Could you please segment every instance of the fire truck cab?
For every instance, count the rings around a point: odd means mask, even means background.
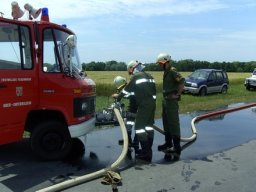
[[[95,125],[95,112],[96,90],[94,81],[86,76],[82,70],[82,66],[79,60],[76,43],[76,36],[71,30],[64,26],[52,23],[48,19],[48,11],[43,9],[41,20],[37,21],[33,20],[27,20],[9,19],[0,16],[0,48],[1,52],[0,57],[0,145],[16,142],[23,139],[24,133],[30,137],[30,143],[32,151],[42,159],[47,160],[54,160],[63,158],[70,152],[72,145],[72,139],[85,135],[94,129]]]

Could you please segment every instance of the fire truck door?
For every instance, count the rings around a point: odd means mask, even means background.
[[[0,57],[0,144],[8,143],[22,139],[24,131],[25,123],[28,113],[36,104],[36,99],[38,96],[38,92],[36,88],[37,84],[37,81],[35,73],[35,67],[33,67],[31,47],[32,46],[31,39],[28,27],[15,24],[0,24],[0,48],[1,52]]]
[[[36,102],[36,94],[37,92],[34,85],[35,79],[25,71],[20,70],[18,71],[12,71],[12,74],[8,75],[8,72],[0,69],[0,144],[9,143],[9,142],[16,141],[22,138],[24,130],[25,122],[28,112],[32,109]]]

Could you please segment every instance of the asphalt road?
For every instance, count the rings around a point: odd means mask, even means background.
[[[122,182],[118,187],[118,192],[131,192],[135,191],[150,192],[184,192],[188,191],[203,192],[209,191],[214,192],[224,192],[228,191],[237,192],[254,192],[256,187],[256,157],[255,152],[256,144],[255,113],[250,110],[228,114],[220,118],[207,120],[200,122],[197,126],[199,134],[196,141],[186,146],[182,152],[180,161],[174,162],[168,162],[163,159],[164,154],[157,151],[157,145],[162,144],[164,136],[156,132],[154,142],[152,163],[148,164],[143,164],[127,157],[120,167],[121,171]],[[37,159],[30,150],[28,141],[26,139],[20,142],[0,146],[0,192],[34,192],[60,183],[69,181],[102,169],[109,166],[117,159],[121,152],[122,148],[117,142],[122,136],[119,128],[102,129],[89,134],[87,138],[85,153],[80,154],[78,150],[73,155],[78,157],[63,160],[65,161],[44,162]],[[102,177],[78,185],[63,189],[62,191],[69,192],[105,192],[112,191],[111,185],[101,185]],[[182,115],[181,119],[183,131],[182,135],[190,135],[191,131],[187,125],[189,125],[193,116],[187,115]],[[77,144],[76,149],[83,148],[83,145]],[[161,127],[161,121],[156,121],[156,124]]]
[[[149,164],[141,164],[141,161],[134,165],[134,161],[130,161],[130,168],[121,171],[122,182],[118,187],[118,192],[131,192],[135,191],[150,192],[180,192],[189,191],[204,192],[208,191],[215,192],[224,192],[228,191],[237,192],[254,192],[256,185],[256,157],[255,152],[256,144],[256,140],[252,140],[248,142],[228,150],[210,155],[203,159],[195,160],[182,160],[175,162],[167,162],[162,158],[155,160]],[[18,145],[6,146],[0,148],[1,155],[0,166],[0,192],[33,192],[55,184],[88,174],[100,168],[100,164],[97,166],[84,169],[84,165],[78,163],[80,162],[69,163],[57,161],[58,162],[42,162],[37,160],[29,152],[26,147],[27,143],[23,142]],[[112,191],[111,185],[101,185],[102,177],[94,180],[66,189],[61,190],[67,192],[105,192]],[[97,164],[98,160],[93,158],[84,158],[80,163],[86,161],[89,165]]]
[[[126,170],[121,172],[122,184],[116,188],[121,192],[184,192],[188,191],[203,192],[211,191],[212,192],[255,192],[256,184],[256,157],[255,153],[256,143],[256,139],[242,145],[223,152],[214,154],[209,156],[203,160],[181,160],[177,162],[162,162],[143,165],[136,165]],[[63,191],[68,192],[82,192],[86,191],[95,192],[105,192],[112,191],[112,187],[109,185],[101,185],[101,178],[90,182],[73,187]]]

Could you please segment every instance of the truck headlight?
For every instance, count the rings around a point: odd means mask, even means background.
[[[191,83],[191,87],[198,87],[197,83]]]
[[[74,101],[73,106],[74,110],[73,115],[74,113],[74,117],[80,117],[90,114],[94,114],[95,110],[95,97],[87,97],[85,98],[75,98]]]

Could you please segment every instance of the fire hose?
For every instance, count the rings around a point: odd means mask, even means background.
[[[116,108],[114,108],[114,112],[116,116],[120,126],[122,133],[124,142],[123,144],[123,148],[121,153],[117,160],[112,164],[110,166],[95,172],[82,176],[70,179],[66,181],[53,185],[37,191],[38,192],[50,192],[59,191],[63,189],[67,188],[86,182],[100,177],[106,174],[112,173],[111,172],[111,170],[116,170],[125,158],[128,150],[128,137],[125,125],[119,110]]]
[[[200,115],[192,119],[191,124],[192,136],[187,138],[185,138],[181,137],[181,141],[186,142],[190,142],[196,139],[197,135],[197,132],[195,127],[195,123],[201,120],[214,116],[226,113],[234,112],[240,110],[255,106],[256,106],[256,103],[250,103],[252,104],[248,104],[241,106],[228,109],[222,110],[217,111],[208,113],[206,114]],[[164,134],[164,130],[160,128],[155,125],[153,125],[153,127],[154,129],[162,134]]]
[[[195,140],[197,136],[196,128],[195,128],[194,124],[191,123],[192,136],[188,138],[185,138],[181,137],[181,141],[185,142],[189,142]],[[165,133],[165,131],[164,130],[160,128],[155,125],[153,125],[153,128],[160,133],[164,135]]]

